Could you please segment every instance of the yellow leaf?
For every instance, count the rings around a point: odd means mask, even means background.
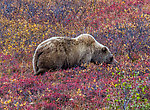
[[[26,105],[26,102],[24,102],[23,105]]]
[[[18,101],[16,104],[13,105],[17,106],[18,105]]]

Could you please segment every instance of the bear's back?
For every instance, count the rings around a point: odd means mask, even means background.
[[[72,50],[69,49],[71,49],[76,45],[78,45],[77,41],[75,41],[77,40],[73,38],[61,37],[53,37],[44,41],[40,44],[38,45],[37,50],[40,51],[45,51],[58,52],[65,51],[66,53]]]

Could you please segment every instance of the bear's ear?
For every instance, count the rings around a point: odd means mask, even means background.
[[[106,53],[107,52],[107,48],[105,47],[103,47],[102,50],[103,53]]]

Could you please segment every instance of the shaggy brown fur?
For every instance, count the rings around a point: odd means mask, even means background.
[[[44,41],[40,44],[38,46],[36,50],[35,51],[33,58],[33,64],[34,74],[37,75],[42,74],[47,71],[55,71],[61,69],[65,69],[76,66],[76,65],[80,65],[83,63],[87,63],[91,62],[96,63],[104,63],[102,62],[110,63],[113,61],[113,57],[108,48],[105,46],[97,42],[91,35],[87,34],[81,34],[81,35],[75,38],[59,37],[53,37]]]

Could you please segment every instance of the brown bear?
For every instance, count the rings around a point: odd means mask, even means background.
[[[70,68],[78,65],[78,66],[82,64],[91,62],[99,64],[104,62],[107,63],[111,63],[116,60],[114,60],[113,56],[107,47],[97,42],[92,35],[88,34],[82,34],[75,38],[59,37],[53,37],[44,41],[38,45],[37,49],[35,51],[33,58],[33,66],[34,74],[37,75],[45,73],[43,72],[51,71],[55,71],[57,70]]]

